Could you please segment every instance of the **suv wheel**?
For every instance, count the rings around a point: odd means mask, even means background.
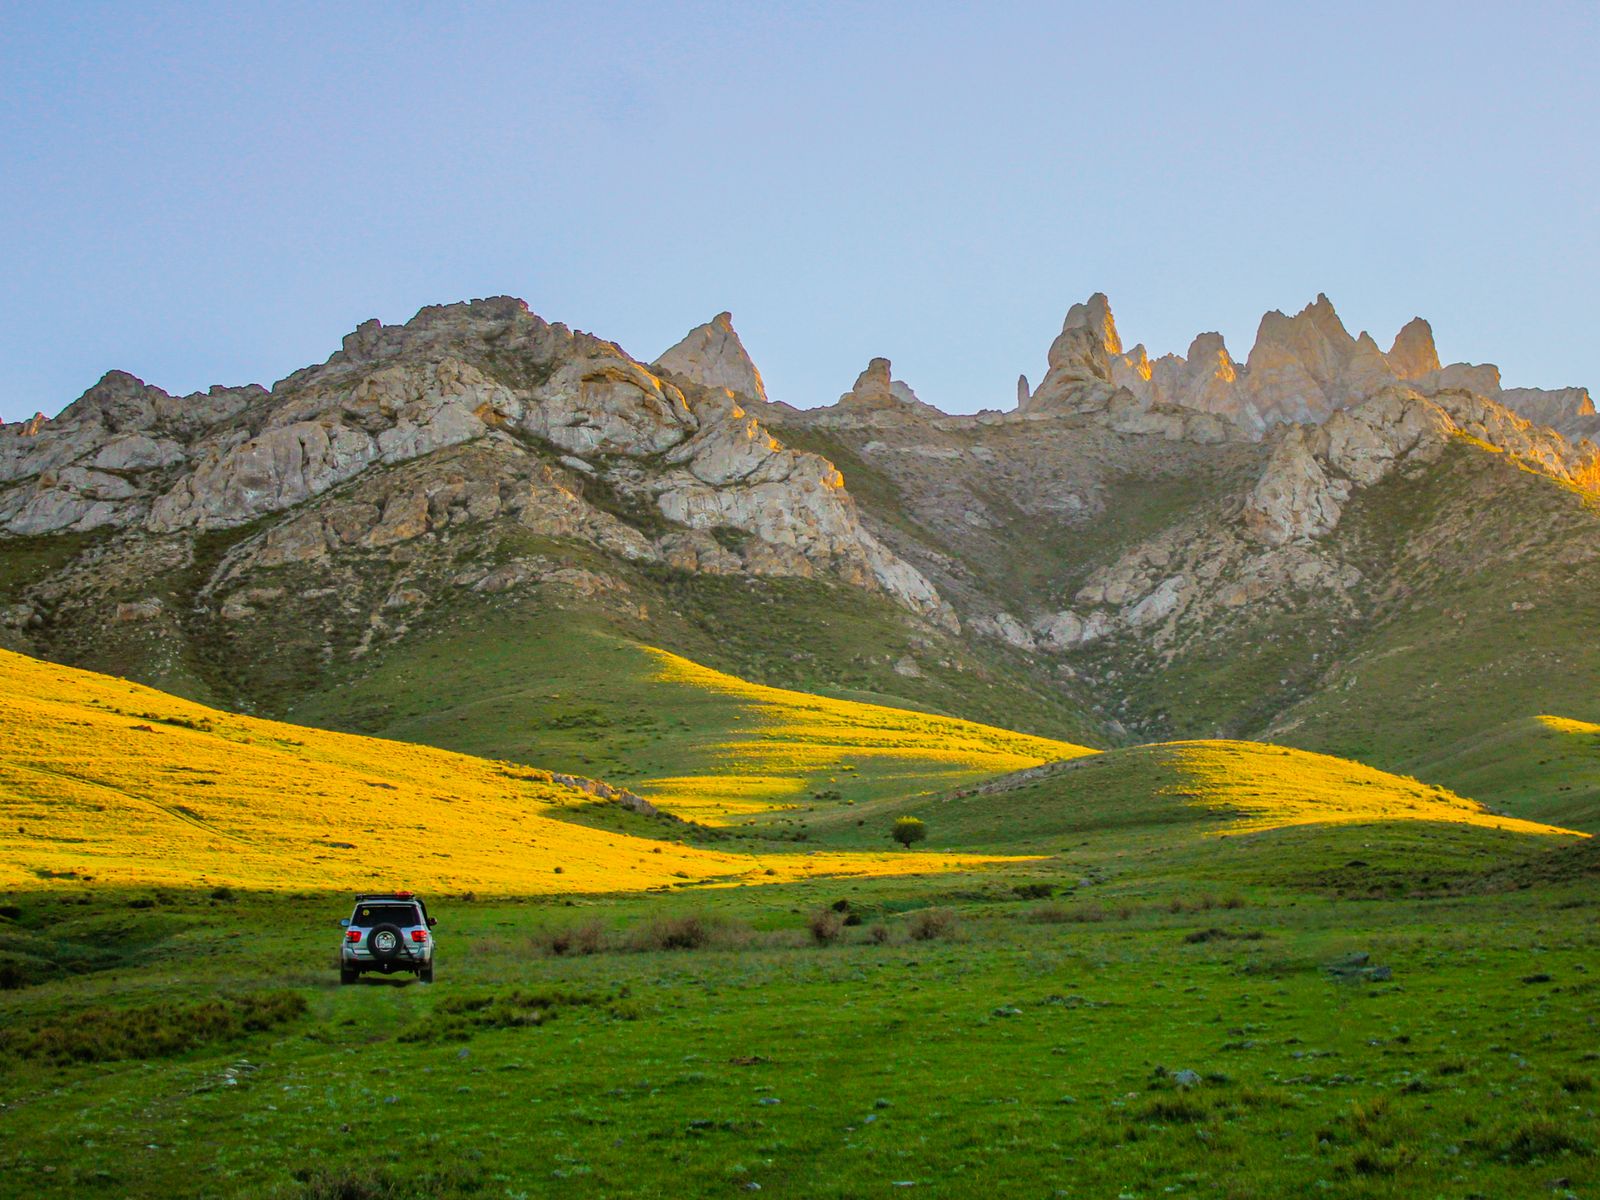
[[[340,975],[340,981],[341,985],[349,985],[357,983],[361,972],[357,968],[341,966]]]
[[[417,975],[420,982],[430,984],[434,981],[433,965],[431,963],[418,969]]]

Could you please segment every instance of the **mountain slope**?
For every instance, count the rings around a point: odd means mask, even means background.
[[[582,825],[598,801],[586,791],[554,782],[547,773],[413,745],[314,730],[212,710],[141,686],[0,651],[0,718],[8,734],[0,756],[0,888],[21,889],[89,880],[99,885],[241,886],[284,890],[407,886],[432,890],[471,888],[503,893],[626,892],[714,880],[762,883],[825,876],[947,870],[982,861],[971,856],[840,853],[802,855],[729,853]]]
[[[1534,819],[1592,832],[1600,831],[1600,724],[1544,714],[1516,719],[1488,731],[1436,746],[1413,761],[1413,769],[1422,777],[1452,781],[1456,789],[1470,795],[1495,795],[1504,809]]]
[[[570,613],[547,611],[521,618],[509,613],[494,625],[458,627],[416,642],[407,652],[382,655],[345,686],[314,697],[294,711],[299,720],[606,777],[626,784],[674,813],[703,822],[719,823],[799,803],[815,792],[839,793],[853,800],[942,789],[972,779],[1087,753],[1083,746],[879,703],[868,693],[845,699],[759,685],[620,636]]]

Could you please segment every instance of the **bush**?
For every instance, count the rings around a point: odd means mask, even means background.
[[[926,825],[920,819],[913,817],[901,817],[895,820],[890,836],[904,847],[926,840],[927,835]]]
[[[1142,1121],[1162,1123],[1204,1122],[1210,1117],[1210,1110],[1202,1103],[1181,1095],[1164,1095],[1155,1098],[1146,1103],[1137,1115]]]
[[[215,901],[227,902],[235,900],[235,893],[229,888],[225,886],[218,886],[209,893],[211,899]]]
[[[891,931],[887,925],[880,923],[874,925],[869,929],[868,938],[872,943],[880,945],[887,944],[891,939]]]
[[[1053,894],[1054,890],[1053,885],[1046,883],[1016,884],[1013,889],[1014,894],[1020,899],[1026,900],[1049,899]]]
[[[931,908],[920,910],[912,915],[907,926],[908,935],[914,940],[923,941],[941,939],[951,936],[957,928],[958,920],[954,912],[946,908]]]
[[[839,912],[828,907],[814,912],[808,917],[806,925],[814,941],[819,945],[829,945],[836,941],[841,935],[844,922]]]
[[[597,920],[590,920],[575,926],[558,928],[544,933],[544,944],[551,954],[561,956],[570,954],[589,955],[598,953],[606,948],[607,932],[603,923]]]
[[[1525,1165],[1538,1160],[1549,1160],[1569,1153],[1581,1156],[1591,1156],[1595,1149],[1588,1141],[1573,1133],[1550,1116],[1538,1115],[1523,1119],[1510,1126],[1472,1141],[1476,1147],[1499,1155],[1514,1164]]]
[[[639,950],[688,950],[704,948],[712,942],[714,930],[713,923],[704,917],[694,914],[681,916],[662,916],[654,918],[633,932],[633,945]]]

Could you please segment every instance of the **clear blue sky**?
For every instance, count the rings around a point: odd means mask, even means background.
[[[828,403],[879,353],[927,400],[952,411],[1011,406],[1019,371],[1036,381],[1066,308],[1095,289],[1108,292],[1126,340],[1180,353],[1196,331],[1219,328],[1242,358],[1264,309],[1295,310],[1325,290],[1353,330],[1369,328],[1384,346],[1412,314],[1430,317],[1444,358],[1498,361],[1509,384],[1600,386],[1600,6],[1594,3],[1334,5],[1113,4],[768,4],[74,3],[0,4],[0,418],[57,411],[112,366],[174,391],[273,379],[326,356],[361,319],[402,322],[423,304],[506,292],[524,297],[538,314],[607,336],[645,360],[718,311],[730,308],[776,399]]]

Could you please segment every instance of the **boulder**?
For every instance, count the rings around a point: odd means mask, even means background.
[[[1250,536],[1269,545],[1281,545],[1296,539],[1320,536],[1335,528],[1350,488],[1345,481],[1330,479],[1307,445],[1303,426],[1290,426],[1278,440],[1264,472],[1248,496],[1243,512],[1243,523]]]

